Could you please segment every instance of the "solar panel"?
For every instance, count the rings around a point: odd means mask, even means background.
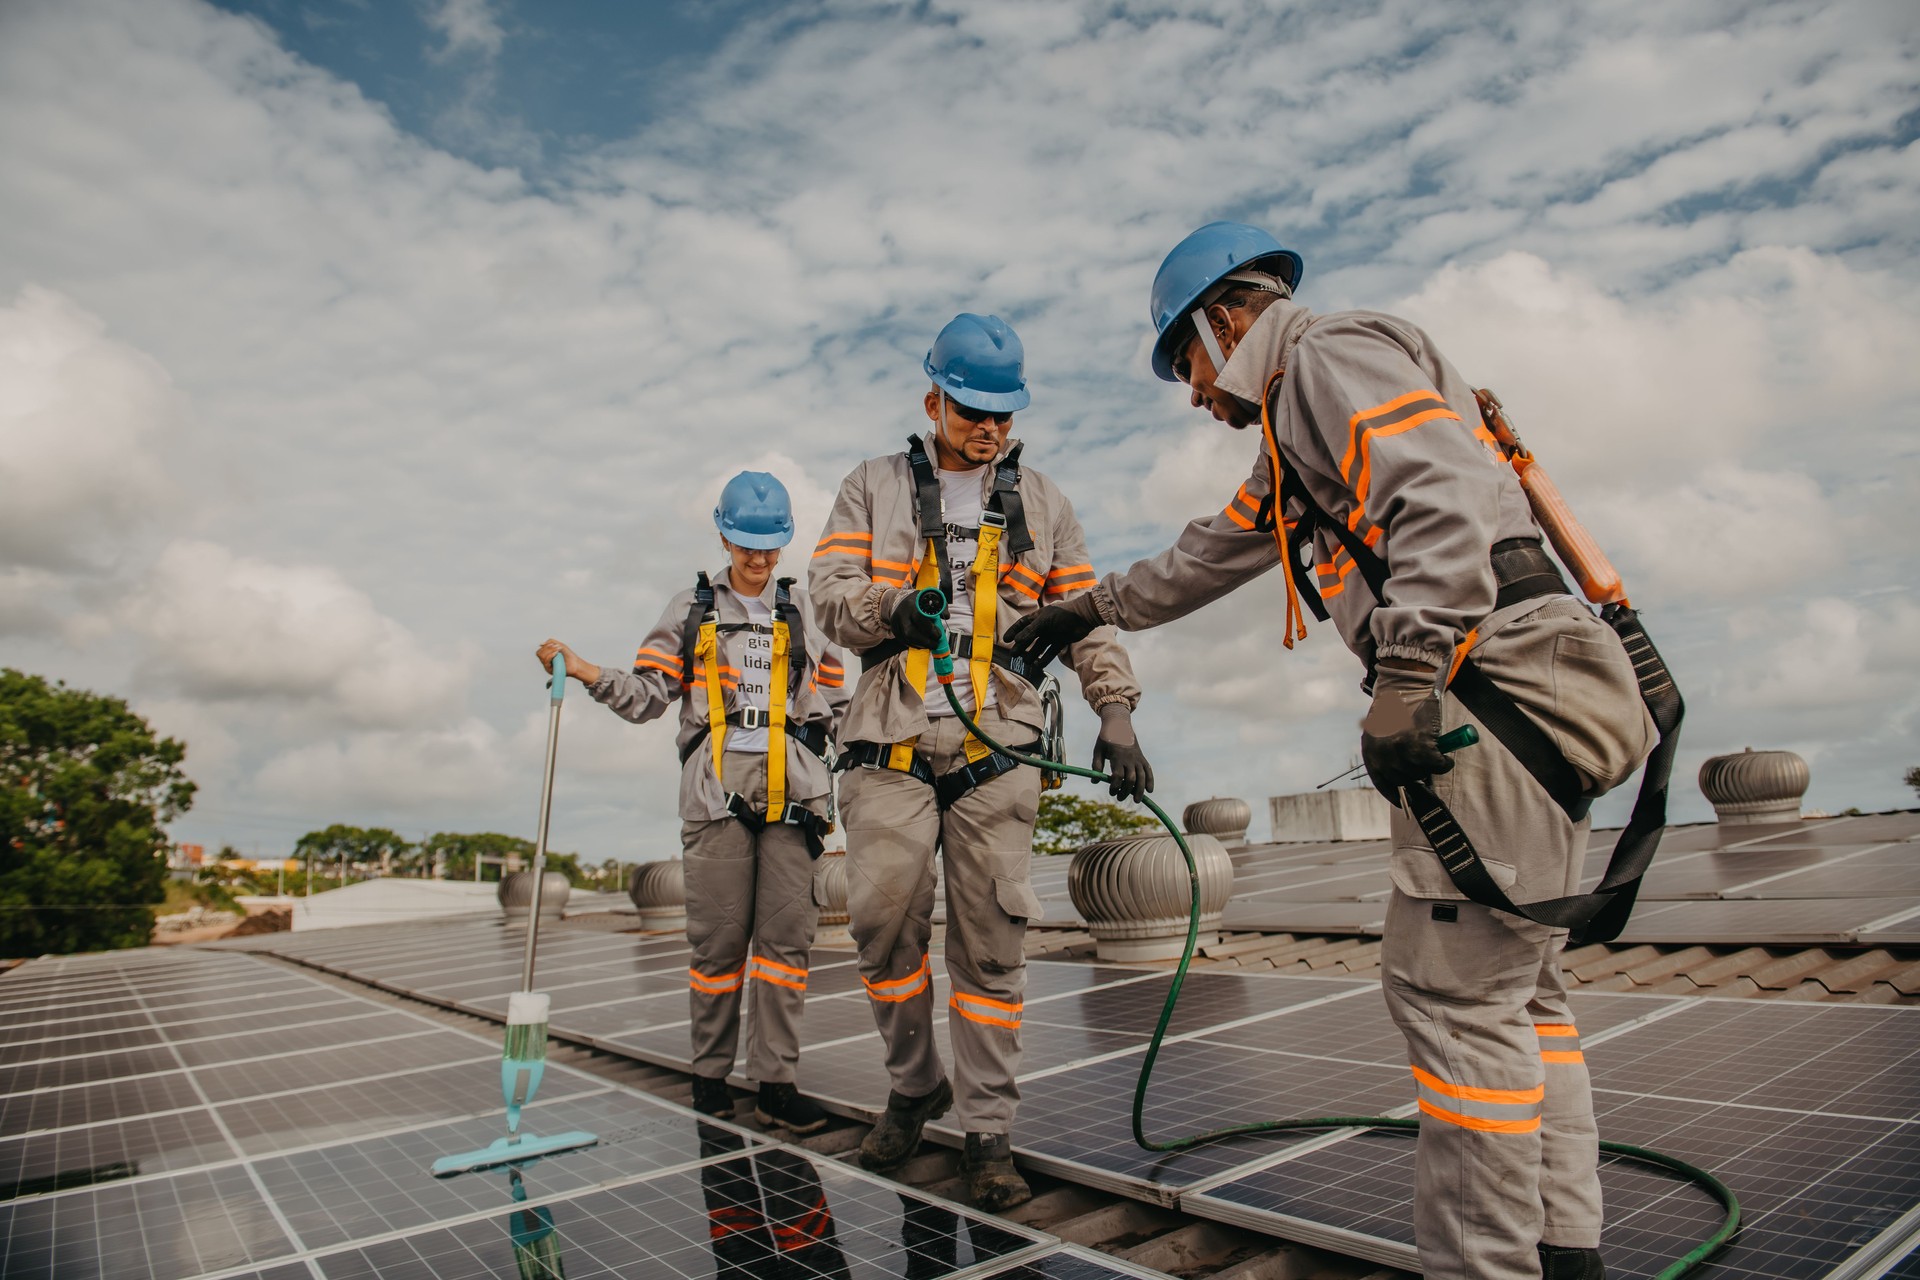
[[[1165,1273],[1138,1267],[1115,1258],[1076,1246],[1066,1246],[988,1274],[991,1280],[1157,1280],[1164,1280]]]

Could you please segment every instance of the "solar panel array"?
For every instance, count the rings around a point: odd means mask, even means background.
[[[1920,1009],[1594,993],[1574,996],[1606,1138],[1656,1147],[1721,1173],[1746,1205],[1747,1227],[1703,1274],[1724,1277],[1874,1276],[1920,1237]],[[1128,1108],[1148,1035],[1172,979],[1165,970],[1030,961],[1016,1149],[1027,1163],[1073,1180],[1400,1267],[1416,1266],[1410,1230],[1413,1143],[1401,1135],[1349,1131],[1237,1140],[1171,1156],[1145,1153],[1132,1140]],[[1191,974],[1156,1074],[1145,1123],[1150,1137],[1170,1137],[1231,1122],[1289,1115],[1412,1114],[1412,1093],[1399,1037],[1373,981],[1205,971]],[[683,941],[559,930],[543,934],[540,986],[553,995],[555,1034],[662,1065],[688,1069]],[[488,972],[516,938],[497,926],[471,923],[268,936],[239,943],[469,1011],[498,1013],[511,980]],[[800,1085],[846,1115],[873,1117],[888,1092],[880,1047],[849,951],[818,950],[812,958]],[[1693,1186],[1629,1162],[1605,1166],[1610,1273],[1647,1277],[1714,1230],[1719,1208]],[[936,1137],[957,1145],[960,1134],[936,1121]]]
[[[1910,945],[1920,942],[1920,811],[1798,821],[1787,824],[1726,828],[1710,825],[1669,829],[1639,893],[1639,905],[1621,943]],[[1390,887],[1387,841],[1249,845],[1231,851],[1236,878],[1223,923],[1229,929],[1298,933],[1382,933]],[[1035,858],[1034,882],[1051,924],[1083,923],[1066,890],[1070,857]],[[1618,831],[1593,832],[1584,872],[1588,887],[1598,882]]]
[[[700,1277],[720,1273],[842,1276],[996,1274],[1063,1280],[1129,1275],[1041,1234],[928,1197],[553,1063],[526,1122],[532,1132],[590,1129],[601,1143],[523,1166],[435,1180],[427,1170],[435,1156],[482,1147],[503,1132],[497,1039],[454,1030],[266,958],[227,951],[145,950],[31,963],[0,980],[0,1274],[10,1277],[298,1280],[353,1277],[430,1280],[506,1275]],[[416,965],[420,932],[372,929],[313,936],[389,957],[396,969],[467,978],[505,968],[519,945],[496,925],[433,932],[439,953]],[[555,982],[582,991],[613,968],[644,989],[646,960],[673,947],[615,937],[551,971]],[[514,980],[483,977],[495,995]]]

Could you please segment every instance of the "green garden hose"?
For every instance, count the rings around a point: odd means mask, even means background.
[[[1149,794],[1139,800],[1170,833],[1185,860],[1190,884],[1190,910],[1185,944],[1135,1084],[1132,1108],[1132,1134],[1138,1146],[1152,1152],[1179,1152],[1222,1139],[1295,1130],[1347,1128],[1418,1130],[1418,1119],[1362,1116],[1301,1118],[1249,1122],[1167,1140],[1150,1140],[1144,1132],[1143,1113],[1154,1066],[1172,1018],[1197,945],[1200,920],[1201,892],[1197,864],[1180,828]],[[1658,1273],[1654,1280],[1677,1280],[1721,1248],[1738,1230],[1742,1212],[1733,1191],[1716,1176],[1686,1161],[1631,1144],[1600,1141],[1601,1152],[1633,1159],[1678,1173],[1707,1191],[1724,1209],[1724,1220],[1714,1233]],[[974,737],[989,748],[1025,765],[1103,782],[1112,780],[1105,773],[1012,751],[985,734],[956,697],[952,682],[954,667],[941,618],[947,601],[937,588],[922,590],[916,600],[919,611],[939,626],[940,636],[933,662],[953,710]]]

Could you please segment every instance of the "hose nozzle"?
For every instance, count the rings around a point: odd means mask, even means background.
[[[954,669],[949,636],[944,620],[947,604],[946,594],[935,586],[919,590],[914,597],[915,608],[925,618],[933,623],[938,633],[937,647],[933,651],[934,668],[941,683],[950,683]]]

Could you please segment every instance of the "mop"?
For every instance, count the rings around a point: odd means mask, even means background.
[[[546,1137],[520,1133],[521,1111],[538,1090],[545,1066],[550,996],[532,990],[557,749],[557,737],[566,676],[563,653],[555,653],[551,666],[550,710],[541,805],[532,870],[532,896],[528,914],[521,990],[509,995],[500,1081],[506,1104],[507,1135],[476,1151],[441,1157],[432,1164],[432,1174],[438,1177],[529,1160],[598,1142],[595,1135],[579,1130]]]

